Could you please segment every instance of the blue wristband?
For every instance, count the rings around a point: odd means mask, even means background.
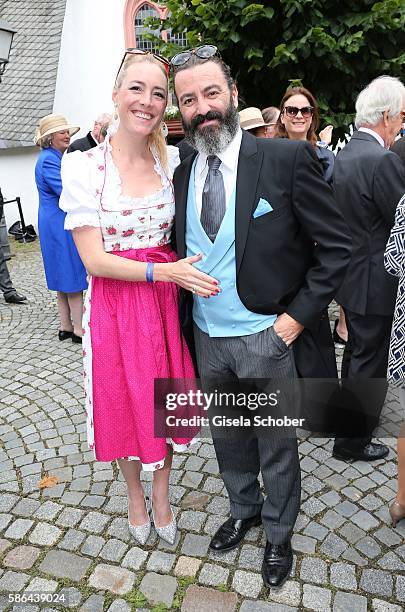
[[[146,273],[146,281],[149,282],[154,282],[153,273],[154,267],[154,263],[149,262],[148,264],[147,262]]]

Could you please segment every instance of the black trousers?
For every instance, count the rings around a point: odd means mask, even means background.
[[[382,408],[384,404],[388,386],[386,379],[390,336],[393,316],[360,315],[345,309],[345,313],[349,339],[344,351],[341,376],[342,383],[340,408],[338,418],[337,437],[335,441],[335,448],[343,447],[351,449],[361,449],[371,441],[373,430],[378,424]]]

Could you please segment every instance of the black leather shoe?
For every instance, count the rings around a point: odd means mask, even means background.
[[[19,238],[16,237],[16,240],[20,243],[28,243],[32,242],[36,240],[36,237],[30,234],[27,233],[23,236],[22,236]]]
[[[73,333],[72,331],[59,330],[58,335],[59,340],[62,341],[63,341],[72,337]]]
[[[342,338],[338,333],[337,331],[338,319],[336,319],[334,325],[333,335],[333,339],[334,343],[343,347],[345,347],[347,343],[347,341]]]
[[[355,460],[370,461],[382,459],[388,455],[389,449],[386,445],[370,442],[365,447],[357,449],[343,448],[333,448],[333,456],[339,459],[348,460]]]
[[[14,291],[6,294],[4,294],[4,298],[7,303],[19,304],[24,302],[28,299],[24,296],[19,295],[16,291]]]
[[[73,332],[72,333],[71,338],[73,343],[78,343],[82,344],[82,337],[77,335]]]
[[[248,530],[252,527],[260,525],[262,521],[260,513],[254,516],[246,519],[235,519],[231,517],[218,529],[211,541],[209,547],[212,550],[216,552],[226,552],[236,547],[244,537]]]
[[[290,539],[289,541],[281,545],[274,545],[267,541],[264,556],[262,567],[262,576],[264,583],[267,587],[280,587],[288,577],[292,567],[293,557]]]

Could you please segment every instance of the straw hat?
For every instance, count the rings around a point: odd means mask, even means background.
[[[242,129],[248,130],[267,125],[264,121],[261,112],[259,108],[253,107],[249,107],[239,112],[240,124]]]
[[[60,131],[69,130],[71,136],[75,134],[79,131],[80,127],[71,125],[67,122],[66,118],[62,115],[56,114],[51,114],[44,117],[40,120],[39,125],[36,129],[35,137],[34,141],[36,145],[43,138],[50,135]]]

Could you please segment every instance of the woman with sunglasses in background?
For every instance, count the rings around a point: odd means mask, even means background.
[[[310,91],[303,87],[293,87],[287,89],[281,101],[280,108],[280,114],[277,120],[274,137],[288,138],[295,140],[307,140],[313,144],[317,155],[322,165],[324,176],[328,183],[331,184],[333,176],[334,154],[328,149],[318,145],[317,132],[319,125],[319,111],[316,99]]]
[[[317,140],[317,132],[319,125],[319,108],[315,97],[310,91],[303,87],[293,87],[287,89],[282,99],[280,106],[280,115],[277,120],[274,137],[287,138],[297,140],[307,140],[311,142],[321,163],[325,180],[332,186],[333,178],[334,154]],[[334,343],[344,347],[347,342],[348,335],[343,308],[340,308],[339,319],[335,319],[333,334]]]
[[[154,378],[194,378],[193,364],[180,330],[178,318],[178,285],[205,298],[218,291],[217,282],[191,265],[201,259],[200,255],[179,260],[169,245],[174,216],[173,171],[178,161],[178,148],[166,146],[162,128],[162,121],[167,102],[168,84],[168,62],[159,56],[133,49],[126,52],[119,70],[113,92],[115,118],[103,143],[90,151],[70,153],[62,167],[63,191],[60,205],[67,213],[65,228],[71,230],[80,255],[91,277],[85,305],[84,328],[84,374],[89,446],[94,449],[96,458],[101,461],[117,460],[128,486],[128,516],[130,533],[143,545],[149,536],[151,524],[140,478],[141,469],[153,472],[153,489],[150,495],[152,515],[157,533],[171,544],[176,539],[176,525],[168,495],[172,448],[183,450],[190,444],[190,438],[176,438],[166,443],[166,438],[156,438],[154,434]]]

